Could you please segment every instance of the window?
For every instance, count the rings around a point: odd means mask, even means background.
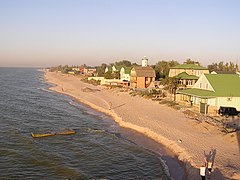
[[[189,85],[192,85],[193,84],[191,79],[190,81],[189,79]]]
[[[207,83],[205,87],[206,87],[207,90],[208,88],[208,84]]]

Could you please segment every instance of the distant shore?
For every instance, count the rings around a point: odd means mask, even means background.
[[[77,77],[54,72],[46,72],[45,77],[47,81],[57,85],[49,89],[72,96],[81,102],[95,109],[105,113],[113,117],[114,119],[120,126],[133,129],[162,144],[176,154],[177,158],[185,164],[185,168],[189,179],[200,179],[199,172],[199,168],[204,162],[204,150],[206,154],[212,149],[216,149],[216,156],[214,160],[214,165],[211,179],[240,179],[240,161],[239,146],[236,134],[225,135],[216,127],[214,127],[206,123],[202,123],[186,118],[182,112],[170,108],[148,99],[137,97],[139,96],[130,96],[128,92],[122,92],[118,89],[108,89],[103,86],[94,86],[83,82]]]

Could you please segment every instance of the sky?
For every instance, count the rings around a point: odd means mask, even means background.
[[[213,63],[222,61],[227,62],[231,61],[240,64],[240,0],[0,0],[0,67],[46,67],[60,65],[79,65],[86,64],[92,66],[111,63],[122,60],[128,60],[140,64],[143,56],[147,56],[150,65],[156,64],[158,61],[167,60],[175,60],[182,63],[189,58],[195,61],[199,61],[202,65],[206,66]]]

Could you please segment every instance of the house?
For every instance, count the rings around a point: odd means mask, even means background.
[[[83,74],[84,72],[84,67],[82,66],[78,67],[73,67],[72,70],[73,71],[76,73]]]
[[[130,74],[132,67],[122,67],[120,70],[120,80],[122,81],[126,81],[130,82]]]
[[[147,88],[152,86],[150,86],[155,80],[156,74],[154,69],[153,68],[148,66],[148,60],[145,56],[142,60],[142,66],[137,66],[132,68],[130,74],[130,86],[133,88]]]
[[[201,66],[197,63],[193,64],[189,64],[183,63],[185,64],[178,65],[174,67],[171,67],[169,71],[169,77],[174,77],[178,79],[178,84],[183,87],[191,88],[196,82],[201,75],[204,74],[209,74],[209,70],[206,68]]]
[[[229,106],[234,107],[240,110],[240,78],[239,74],[202,74],[193,87],[189,89],[179,90],[177,91],[178,95],[177,96],[177,100],[182,101],[186,101],[190,103],[194,106],[195,106],[199,107],[199,111],[206,114],[209,112],[216,112],[219,108],[221,106]]]
[[[94,67],[93,67],[87,66],[89,67],[84,67],[83,71],[84,75],[89,76],[94,76],[96,73],[97,69]]]
[[[111,73],[116,72],[118,71],[116,67],[114,65],[112,66],[113,67],[109,66],[105,68],[105,73],[109,72],[113,72]]]
[[[130,82],[130,72],[132,67],[125,67],[127,66],[123,67],[118,67],[116,68],[113,64],[112,68],[111,66],[105,68],[105,73],[110,72],[115,73],[119,72],[120,76],[120,79],[123,83],[123,81],[127,81]]]

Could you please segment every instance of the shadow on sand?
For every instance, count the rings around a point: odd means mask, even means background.
[[[125,103],[117,106],[115,106],[110,109],[116,109],[125,105]]]
[[[193,180],[201,180],[201,177],[199,172],[200,172],[199,168],[194,167],[188,162],[185,162],[183,163],[185,168],[187,178],[186,176],[184,179]],[[227,178],[223,176],[223,175],[219,169],[217,168],[213,168],[213,169],[210,179],[215,180],[226,180]],[[206,179],[208,179],[207,172],[206,174]],[[199,167],[202,165],[200,163]]]

